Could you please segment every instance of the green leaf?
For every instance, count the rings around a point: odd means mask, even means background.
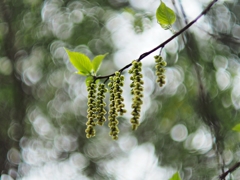
[[[236,125],[231,129],[234,131],[240,132],[240,124],[238,124]]]
[[[178,172],[177,172],[168,180],[182,180]]]
[[[102,61],[104,58],[108,53],[107,53],[103,55],[99,55],[94,58],[92,62],[93,69],[96,74],[99,69],[101,65]]]
[[[75,73],[77,74],[85,76],[88,75],[86,72],[78,71]]]
[[[91,72],[93,69],[93,68],[92,64],[89,58],[84,54],[78,52],[74,52],[69,50],[65,48],[64,48],[66,52],[68,55],[69,59],[72,64],[78,71],[77,73],[81,75],[82,75],[86,76],[91,74]]]
[[[159,24],[160,24],[162,28],[166,30],[170,28],[171,28],[172,24],[176,21],[176,16],[173,10],[168,7],[161,1],[161,3],[156,12],[156,17],[157,19]]]

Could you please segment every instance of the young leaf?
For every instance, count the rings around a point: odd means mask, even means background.
[[[72,64],[78,71],[77,73],[85,76],[90,75],[92,70],[93,70],[92,64],[89,58],[85,55],[81,53],[77,52],[73,52],[65,48],[65,50],[68,55],[69,59]]]
[[[107,54],[107,53],[103,55],[99,55],[95,57],[92,61],[92,64],[94,72],[95,72],[96,74],[99,69],[101,65],[102,61]]]
[[[171,26],[176,20],[176,16],[173,10],[168,7],[161,1],[161,3],[156,12],[156,17],[158,21],[158,22],[161,26],[162,28],[166,30],[170,28],[171,28]]]
[[[81,71],[77,71],[76,74],[83,75],[84,76],[88,75],[88,73]]]
[[[178,172],[177,172],[168,180],[182,180]]]
[[[236,125],[231,129],[234,131],[240,132],[240,124],[238,124]]]

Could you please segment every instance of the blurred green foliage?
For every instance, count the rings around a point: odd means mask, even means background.
[[[156,78],[154,74],[154,55],[143,60],[145,88],[144,102],[141,123],[136,133],[131,131],[128,114],[119,119],[119,128],[121,132],[117,141],[112,141],[107,126],[96,129],[97,136],[89,140],[85,136],[87,109],[87,93],[83,77],[74,74],[75,69],[69,62],[63,47],[85,54],[91,59],[97,55],[109,52],[98,73],[104,75],[114,73],[122,62],[130,62],[144,52],[139,52],[140,48],[148,51],[162,42],[170,35],[160,28],[155,31],[151,31],[157,23],[154,14],[160,2],[116,0],[97,0],[93,1],[81,0],[44,0],[0,0],[0,155],[0,167],[3,179],[10,176],[14,179],[33,179],[37,177],[43,179],[157,179],[168,179],[178,170],[182,179],[191,180],[216,179],[222,173],[221,168],[227,169],[240,160],[240,150],[239,145],[240,139],[239,132],[235,132],[231,129],[239,123],[240,95],[240,64],[239,60],[240,44],[239,10],[240,2],[234,0],[216,3],[204,18],[164,48],[162,54],[164,59],[169,64],[166,68],[166,84],[162,89],[155,82]],[[175,4],[178,8],[177,21],[173,28],[177,31],[185,26],[183,17],[178,3]],[[130,104],[131,97],[128,91],[130,82],[126,80],[124,94],[125,98],[130,100],[125,104]],[[233,179],[239,179],[240,171],[236,170],[231,175]],[[206,6],[205,1],[198,1],[198,8],[202,9]],[[119,61],[117,54],[122,54]],[[169,0],[167,5],[173,7]],[[123,49],[132,45],[130,49]]]

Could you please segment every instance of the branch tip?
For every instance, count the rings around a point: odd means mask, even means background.
[[[208,12],[211,8],[218,0],[213,0],[198,16],[184,27],[179,31],[162,43],[156,47],[151,50],[140,55],[137,61],[141,61],[143,59],[147,56],[154,52],[160,48],[164,49],[164,46],[177,37],[189,28],[194,24],[204,15]],[[114,76],[115,73],[112,74],[104,76],[99,76],[95,78],[98,79],[103,79],[108,78],[103,82],[106,82],[107,81],[109,77]],[[132,63],[130,63],[124,67],[123,68],[119,70],[119,72],[123,72],[126,69],[132,66]]]

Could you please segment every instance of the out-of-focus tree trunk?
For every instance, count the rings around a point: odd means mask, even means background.
[[[0,109],[4,112],[1,112],[1,124],[6,128],[1,134],[0,141],[1,145],[0,169],[2,173],[6,173],[11,168],[17,167],[17,164],[12,163],[8,158],[8,152],[10,148],[14,148],[20,151],[19,141],[22,136],[24,131],[24,127],[23,123],[25,115],[26,109],[26,95],[22,87],[22,82],[21,77],[16,70],[16,63],[17,59],[16,55],[17,51],[17,47],[15,45],[15,36],[18,30],[13,27],[13,22],[17,19],[17,14],[12,7],[12,5],[6,3],[5,1],[1,0],[0,3],[1,11],[1,15],[2,21],[6,24],[7,28],[7,32],[3,38],[2,47],[3,47],[2,51],[2,55],[9,59],[11,63],[12,68],[12,72],[7,79],[12,83],[6,82],[2,82],[0,86],[10,86],[11,93],[13,96],[12,105]],[[11,124],[15,124],[15,128],[11,131],[11,134],[14,134],[14,140],[9,137],[8,129]],[[4,107],[4,102],[0,105]]]

